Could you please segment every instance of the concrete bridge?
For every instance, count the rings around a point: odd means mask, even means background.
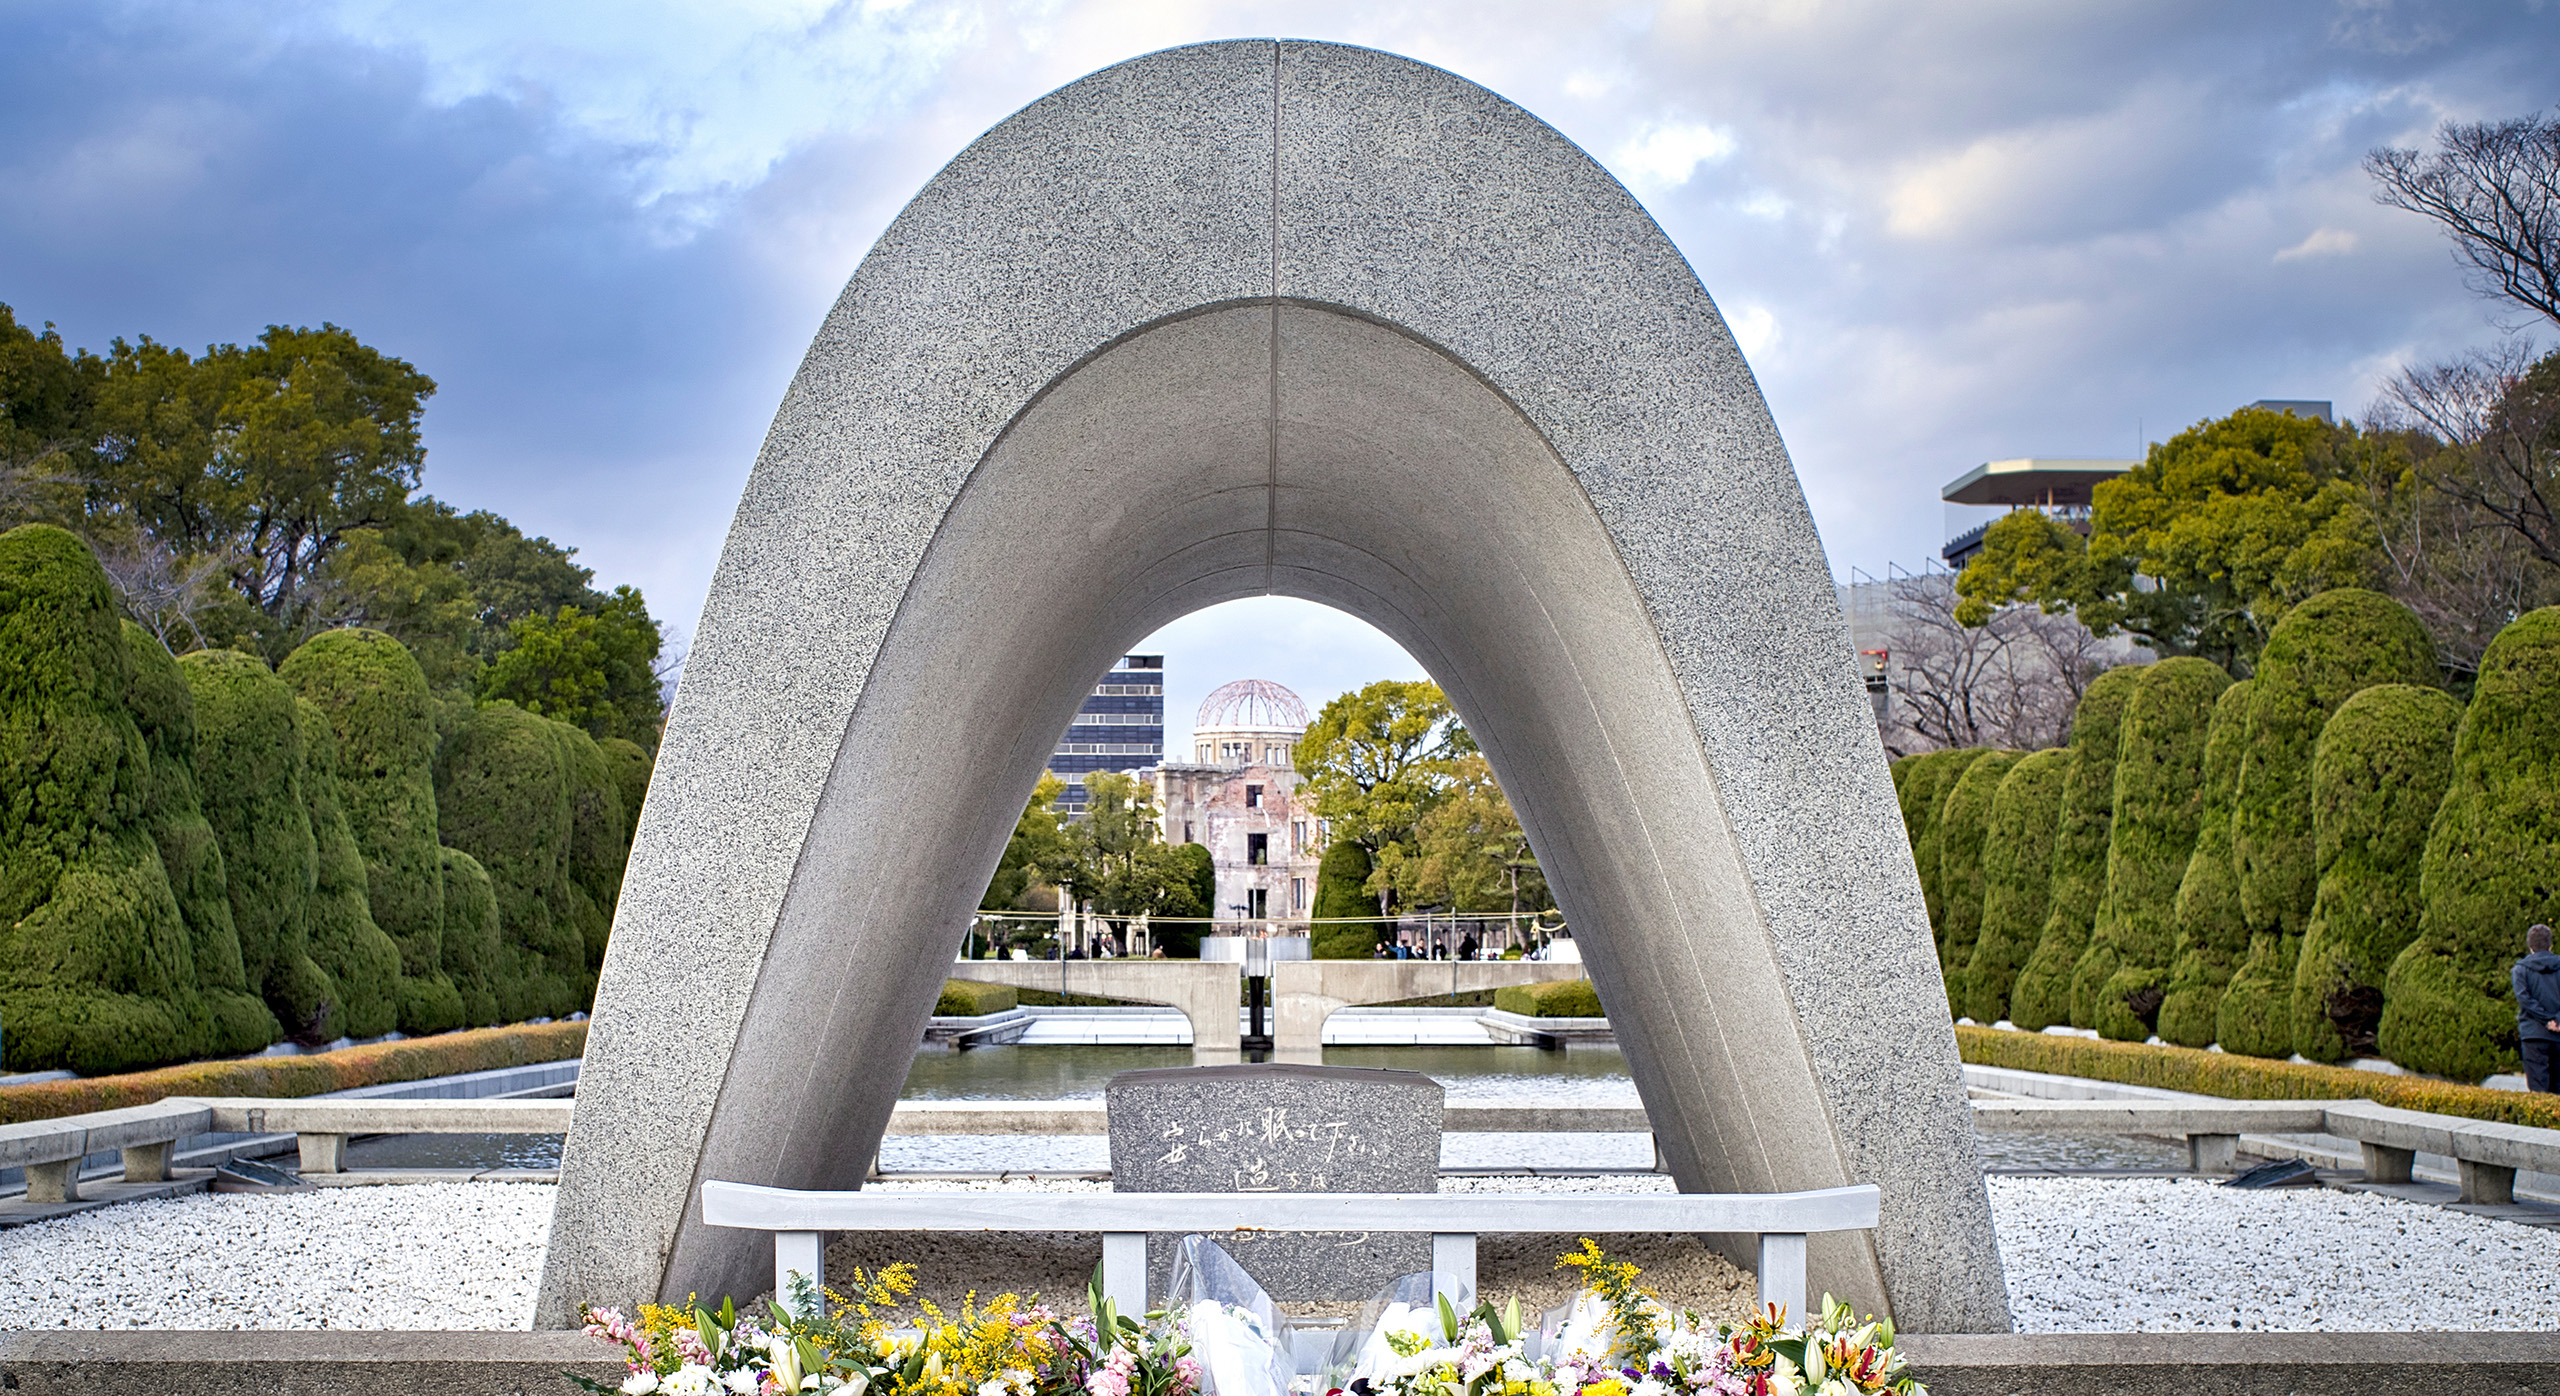
[[[1277,1061],[1320,1064],[1323,1026],[1334,1011],[1346,1007],[1586,977],[1579,963],[1526,961],[1314,960],[1273,964],[1274,1054]],[[1234,962],[1138,959],[1096,960],[963,960],[954,962],[948,977],[1056,992],[1165,1004],[1181,1011],[1191,1024],[1194,1065],[1226,1064],[1241,1060],[1241,1045],[1236,1013],[1241,1000],[1241,966]]]

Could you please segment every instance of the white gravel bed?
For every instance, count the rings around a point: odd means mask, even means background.
[[[2021,1332],[2527,1330],[2560,1328],[2560,1235],[2381,1196],[2312,1189],[2242,1192],[2188,1179],[1996,1178],[1988,1180],[2013,1311]],[[465,1183],[336,1188],[268,1196],[199,1196],[121,1205],[0,1233],[0,1309],[12,1329],[209,1328],[522,1329],[529,1324],[556,1189],[540,1184]],[[1671,1189],[1667,1176],[1630,1175],[1592,1178],[1442,1178],[1445,1192],[1652,1193]],[[1108,1183],[1047,1178],[885,1181],[872,1187],[909,1192],[1097,1192]]]
[[[2375,1195],[2310,1188],[2236,1191],[2197,1179],[1994,1178],[1988,1182],[2013,1315],[2019,1331],[2391,1331],[2540,1330],[2560,1328],[2560,1236],[2540,1229]]]
[[[547,1184],[441,1183],[323,1188],[297,1193],[190,1196],[122,1204],[0,1232],[0,1312],[12,1329],[277,1329],[504,1330],[529,1328],[557,1189]]]

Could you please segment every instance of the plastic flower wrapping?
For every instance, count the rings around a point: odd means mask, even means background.
[[[854,1271],[855,1298],[798,1281],[789,1307],[774,1303],[765,1317],[742,1314],[727,1300],[716,1312],[698,1305],[641,1305],[636,1320],[611,1309],[584,1309],[583,1331],[623,1346],[628,1376],[617,1387],[572,1374],[570,1380],[591,1392],[639,1396],[767,1396],[806,1392],[827,1396],[1200,1396],[1204,1376],[1177,1314],[1125,1316],[1094,1287],[1090,1318],[1064,1319],[1037,1301],[1006,1294],[980,1306],[971,1295],[956,1315],[919,1301],[912,1323],[895,1322],[914,1285],[912,1266],[898,1263],[875,1273]]]

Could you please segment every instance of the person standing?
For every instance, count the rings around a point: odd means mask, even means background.
[[[2518,1008],[2518,1032],[2528,1091],[2560,1093],[2560,956],[2552,952],[2553,934],[2550,926],[2537,923],[2527,931],[2527,954],[2512,967],[2511,984]]]

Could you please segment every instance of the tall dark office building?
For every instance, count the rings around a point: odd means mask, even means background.
[[[1067,783],[1059,808],[1077,818],[1084,813],[1086,794],[1081,782],[1088,772],[1135,770],[1161,765],[1164,747],[1164,663],[1162,655],[1127,655],[1103,677],[1085,700],[1054,752],[1048,767]]]

